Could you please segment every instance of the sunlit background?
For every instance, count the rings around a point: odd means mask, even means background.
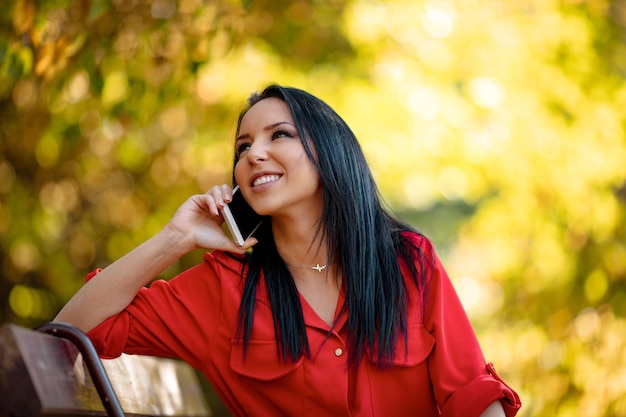
[[[382,192],[392,208],[433,240],[469,313],[487,357],[522,398],[521,416],[626,416],[626,82],[626,2],[622,0],[275,1],[229,0],[86,0],[12,0],[0,9],[0,321],[32,327],[49,320],[83,283],[85,274],[114,260],[159,230],[188,196],[229,180],[232,142],[237,114],[249,93],[273,82],[304,88],[330,103],[352,126],[363,145]],[[162,275],[166,278],[200,261],[200,252],[188,255]]]

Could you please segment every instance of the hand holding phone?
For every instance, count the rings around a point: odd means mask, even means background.
[[[232,191],[232,199],[230,203],[225,204],[221,211],[222,214],[234,241],[239,246],[243,246],[245,240],[255,232],[261,224],[263,217],[258,214],[248,205],[239,189],[237,185]]]

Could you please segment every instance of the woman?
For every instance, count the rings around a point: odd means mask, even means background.
[[[87,283],[54,319],[72,323],[88,333],[103,357],[117,357],[121,352],[181,358],[203,372],[234,415],[269,416],[514,416],[521,405],[517,394],[504,383],[484,359],[473,330],[445,271],[427,239],[385,211],[359,144],[348,126],[327,104],[303,91],[274,85],[252,96],[238,123],[233,177],[250,206],[265,219],[258,231],[239,248],[223,233],[220,209],[233,198],[230,186],[222,185],[187,200],[161,232],[107,268],[90,274]],[[167,282],[158,280],[143,288],[181,256],[196,248],[210,248],[202,263]]]

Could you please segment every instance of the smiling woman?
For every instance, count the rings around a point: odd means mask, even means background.
[[[277,98],[271,97],[260,101],[250,108],[240,122],[239,133],[236,143],[236,156],[237,160],[234,171],[235,180],[251,207],[260,215],[272,215],[275,228],[282,224],[278,219],[286,218],[288,228],[292,229],[294,220],[299,219],[305,223],[300,226],[306,229],[312,228],[321,216],[322,206],[322,189],[317,171],[304,146],[290,111],[285,102]]]
[[[115,357],[124,352],[179,357],[204,373],[234,415],[259,416],[379,415],[462,416],[514,416],[521,405],[518,395],[499,378],[492,364],[486,362],[473,330],[447,274],[428,239],[386,211],[358,141],[346,123],[324,102],[302,90],[274,85],[252,95],[238,122],[233,177],[250,207],[264,218],[255,235],[238,246],[223,232],[221,212],[234,196],[230,185],[213,186],[207,193],[190,197],[158,234],[103,270],[90,274],[87,283],[58,314],[56,320],[69,322],[88,332],[103,357]],[[167,282],[158,280],[144,287],[185,254],[196,248],[210,249],[203,262]]]

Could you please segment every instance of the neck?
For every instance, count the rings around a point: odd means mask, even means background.
[[[321,238],[322,231],[317,232],[318,226],[317,222],[308,225],[301,222],[295,225],[291,223],[288,227],[279,221],[275,223],[273,218],[272,226],[276,247],[279,254],[286,264],[297,267],[315,267],[318,265],[322,268],[330,262],[326,247],[326,242]]]

